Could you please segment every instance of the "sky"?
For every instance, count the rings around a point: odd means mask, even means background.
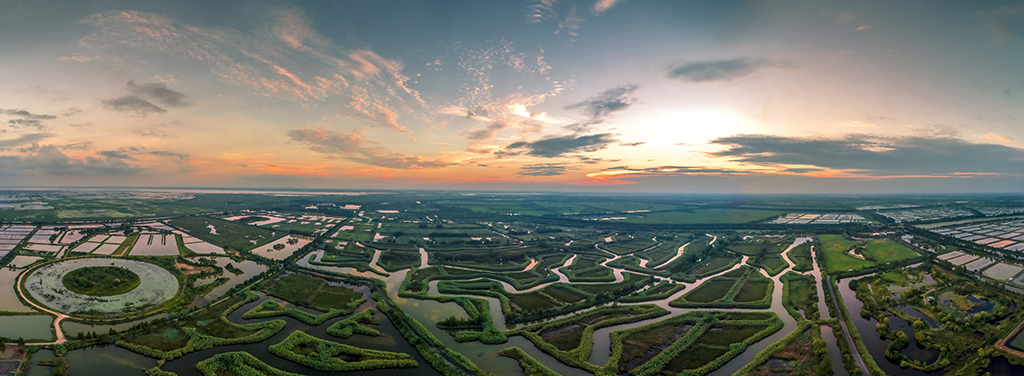
[[[0,0],[0,187],[211,187],[721,193],[856,193],[1021,192],[1024,187],[1024,1],[749,1],[539,0],[517,1],[92,1]]]

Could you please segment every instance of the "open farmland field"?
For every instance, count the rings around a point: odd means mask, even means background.
[[[854,270],[875,266],[875,262],[851,256],[848,252],[854,247],[860,243],[848,240],[842,235],[821,235],[816,238],[821,244],[822,259],[823,257],[826,272],[831,274],[839,271]]]
[[[191,235],[219,246],[240,250],[247,250],[270,242],[275,236],[271,231],[260,228],[218,219],[203,217],[186,217],[167,221],[173,226],[179,227]],[[280,236],[285,234],[275,234]]]

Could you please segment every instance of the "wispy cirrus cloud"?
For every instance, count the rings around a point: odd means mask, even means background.
[[[1004,143],[1009,143],[1013,141],[1013,138],[1008,137],[997,134],[990,132],[979,136],[980,139],[997,142]]]
[[[794,64],[790,62],[769,60],[764,58],[744,57],[735,59],[715,60],[690,62],[673,67],[668,72],[667,77],[687,82],[699,83],[710,82],[730,82],[749,76],[759,70],[774,68],[794,68]]]
[[[597,15],[607,11],[614,6],[619,3],[623,2],[625,0],[597,0],[594,4],[591,10],[593,14]]]
[[[1024,32],[1024,3],[1003,5],[987,10],[978,11],[975,15],[980,22],[982,26],[997,43],[1008,43],[1016,37]]]
[[[566,174],[572,168],[564,164],[556,163],[538,163],[536,164],[528,164],[521,167],[517,173],[518,176],[528,176],[532,177],[551,176],[557,176]]]
[[[10,139],[0,139],[0,148],[9,148],[36,143],[44,139],[55,136],[55,134],[51,133],[32,133],[28,134],[24,134],[16,138]]]
[[[68,56],[91,56],[90,60],[122,61],[124,56],[133,56],[140,52],[160,54],[193,60],[203,64],[222,81],[245,88],[260,95],[297,101],[306,104],[337,100],[344,114],[352,115],[371,126],[404,130],[396,120],[413,108],[425,106],[418,92],[408,87],[409,78],[401,72],[405,68],[401,62],[383,57],[366,49],[340,47],[315,31],[307,17],[295,8],[267,6],[256,10],[266,22],[259,24],[251,31],[195,26],[162,15],[133,11],[113,11],[91,15],[82,21],[96,28],[94,33],[78,41],[81,51]],[[167,108],[185,104],[183,98],[165,90],[157,84],[140,84],[134,88],[136,98],[144,95]],[[125,99],[120,107],[141,108],[148,113],[158,112],[132,99]]]
[[[390,151],[379,142],[367,138],[363,132],[344,132],[334,131],[323,128],[314,129],[304,128],[287,132],[290,139],[301,144],[312,151],[330,155],[335,155],[347,160],[364,164],[395,169],[424,169],[445,167],[459,164],[452,157],[438,157],[434,158],[408,155]]]

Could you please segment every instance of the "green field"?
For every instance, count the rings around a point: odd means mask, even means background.
[[[274,238],[271,231],[256,227],[218,219],[203,217],[185,217],[171,220],[167,223],[181,228],[191,235],[219,246],[240,251],[254,248],[270,242]],[[278,233],[277,236],[283,236],[283,233]],[[208,226],[213,226],[213,230]]]
[[[821,255],[824,261],[826,273],[831,274],[842,271],[855,270],[872,267],[879,264],[886,264],[916,257],[920,255],[893,239],[876,239],[854,240],[847,239],[844,235],[818,235],[817,239],[821,245]],[[854,248],[859,249],[864,260],[851,255],[849,251]]]
[[[829,274],[833,274],[840,271],[855,270],[874,266],[875,262],[868,260],[859,259],[850,255],[848,250],[861,243],[848,240],[842,235],[819,235],[817,238],[821,245],[819,252],[824,262],[825,272]]]

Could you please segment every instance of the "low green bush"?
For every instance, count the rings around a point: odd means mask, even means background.
[[[504,349],[499,352],[500,355],[512,358],[517,360],[526,376],[558,376],[559,374],[538,361],[518,347],[510,347]]]
[[[408,354],[366,349],[320,339],[309,335],[301,331],[295,330],[284,341],[270,346],[269,350],[272,354],[288,360],[320,371],[331,372],[371,370],[397,368],[414,368],[419,364]],[[348,362],[343,357],[353,359]]]

